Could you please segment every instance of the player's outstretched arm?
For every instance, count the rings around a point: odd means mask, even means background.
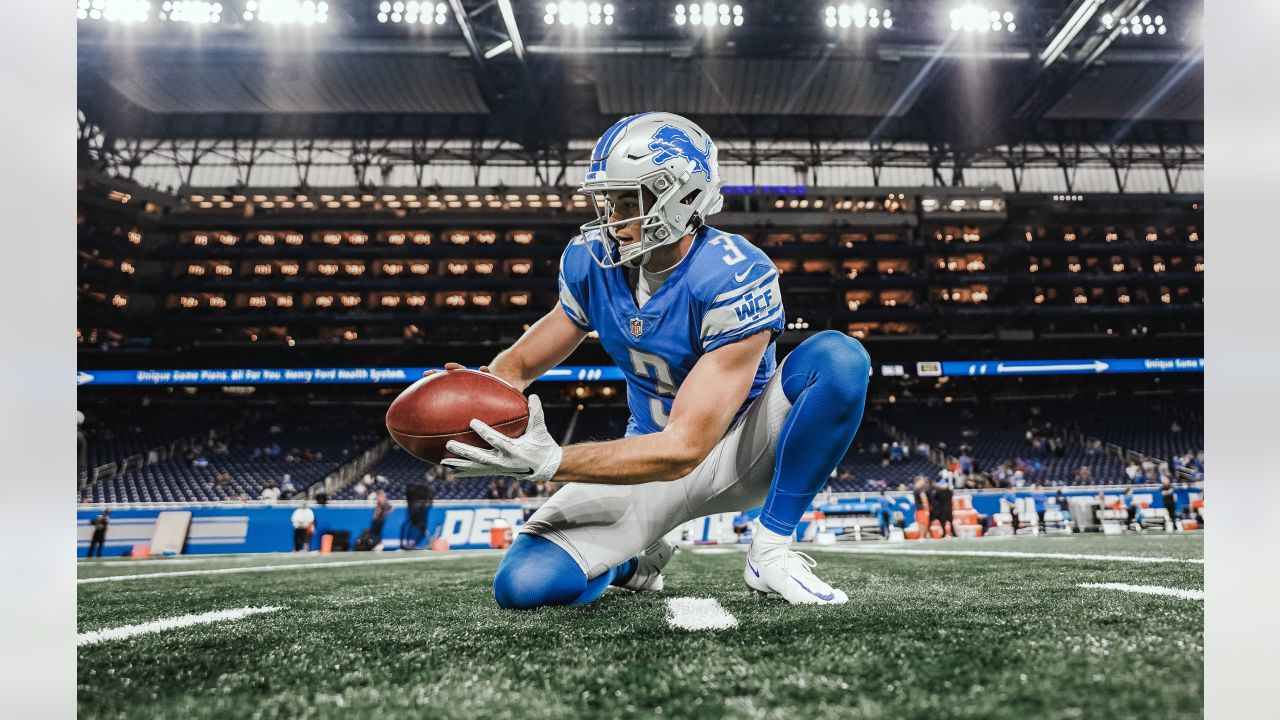
[[[763,331],[709,352],[700,358],[678,390],[667,427],[661,432],[604,442],[576,444],[564,447],[560,465],[553,479],[557,482],[584,482],[604,484],[631,484],[676,480],[692,472],[710,452],[728,429],[736,413],[747,397],[770,338],[769,331]]]
[[[536,379],[563,361],[581,344],[588,334],[570,320],[563,310],[557,306],[536,322],[509,348],[498,354],[489,365],[490,372],[523,391]]]

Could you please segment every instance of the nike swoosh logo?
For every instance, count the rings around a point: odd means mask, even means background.
[[[820,599],[828,602],[833,600],[835,596],[833,591],[830,593],[824,594],[816,592],[806,586],[798,579],[793,576],[790,576],[801,588]]]
[[[750,271],[751,270],[747,270],[735,275],[734,276],[735,281],[740,283],[746,278]]]
[[[760,573],[756,570],[749,558],[747,560],[748,566],[751,571],[756,577],[760,577]]]
[[[641,153],[637,155],[633,155],[629,153],[625,156],[630,160],[637,160],[642,159],[654,153]]]

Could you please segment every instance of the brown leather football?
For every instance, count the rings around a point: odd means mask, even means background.
[[[401,447],[419,459],[437,463],[446,458],[458,457],[444,449],[448,441],[455,440],[478,447],[489,448],[489,444],[468,427],[472,419],[478,419],[509,437],[518,437],[524,433],[528,422],[528,404],[523,394],[510,385],[490,374],[466,369],[453,369],[424,377],[405,389],[391,404],[386,415],[386,425],[391,436]]]

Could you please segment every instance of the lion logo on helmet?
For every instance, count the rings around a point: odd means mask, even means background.
[[[659,128],[653,135],[648,148],[656,152],[652,159],[655,165],[661,165],[674,158],[685,158],[691,165],[691,172],[702,173],[709,178],[711,173],[709,157],[712,149],[711,139],[707,139],[705,149],[699,149],[691,137],[683,129],[667,124]]]

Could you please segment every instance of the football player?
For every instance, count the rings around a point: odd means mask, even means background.
[[[748,588],[796,603],[841,604],[848,595],[813,574],[814,560],[790,548],[797,523],[849,447],[861,422],[870,371],[869,357],[859,342],[838,331],[821,332],[804,341],[777,366],[774,343],[785,327],[778,272],[768,257],[744,238],[711,227],[704,222],[723,206],[716,146],[701,128],[679,115],[651,112],[620,119],[597,141],[582,189],[596,200],[597,216],[569,243],[560,260],[559,304],[491,362],[488,370],[521,390],[566,358],[592,330],[626,378],[630,419],[623,439],[559,446],[547,431],[539,398],[531,395],[529,427],[520,438],[508,438],[476,420],[471,425],[493,447],[484,449],[452,441],[447,448],[461,458],[445,460],[458,477],[497,475],[568,483],[530,518],[501,562],[493,584],[497,601],[504,609],[590,603],[611,584],[638,591],[663,589],[662,570],[675,551],[663,536],[688,519],[763,505],[743,567]]]

